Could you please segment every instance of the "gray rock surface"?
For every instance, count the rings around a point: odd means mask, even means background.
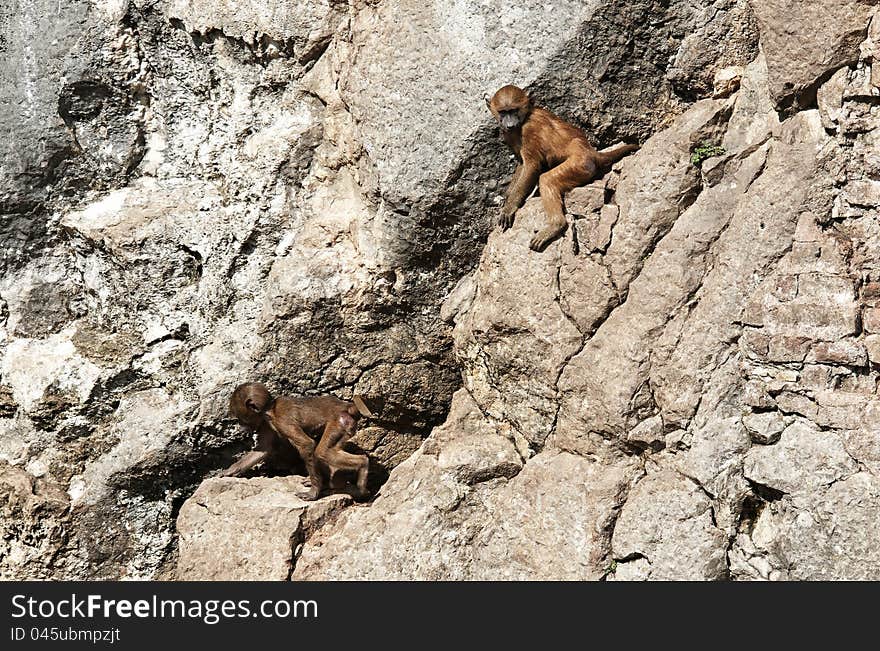
[[[725,555],[726,537],[714,522],[712,500],[696,483],[677,473],[664,470],[647,476],[631,491],[616,523],[612,541],[616,564],[611,578],[618,580],[706,580],[725,578],[727,571]]]
[[[54,563],[63,553],[69,529],[69,498],[60,485],[39,479],[20,468],[8,465],[0,462],[0,563],[0,579],[5,581],[20,580],[23,576],[35,579],[51,579],[59,569]]]
[[[207,568],[214,577],[491,579],[876,578],[880,402],[877,397],[880,324],[880,159],[877,155],[880,25],[868,0],[785,4],[769,0],[526,2],[510,13],[491,3],[175,0],[70,2],[64,12],[40,0],[0,7],[0,132],[0,233],[0,576],[7,578],[172,578]],[[371,455],[373,503],[349,507],[338,497],[305,506],[295,497],[301,478],[205,479],[253,443],[225,412],[230,390],[249,379],[262,379],[277,393],[364,395],[377,412],[354,441]],[[505,234],[491,228],[512,165],[481,99],[506,82],[526,86],[537,101],[582,126],[598,146],[636,139],[643,147],[604,177],[568,196],[569,232],[538,256],[525,246],[543,218],[539,199],[530,199]],[[224,563],[211,540],[234,540],[237,561]],[[268,530],[263,540],[230,533],[247,526]]]

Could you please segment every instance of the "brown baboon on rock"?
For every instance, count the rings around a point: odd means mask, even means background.
[[[294,398],[286,397],[273,398],[264,384],[252,382],[237,386],[230,399],[230,412],[244,425],[258,431],[257,447],[223,472],[221,476],[237,476],[264,460],[274,447],[276,436],[288,441],[296,448],[304,462],[311,482],[311,490],[303,499],[316,500],[325,489],[325,478],[332,480],[333,474],[341,469],[357,472],[356,498],[363,499],[369,495],[366,486],[369,462],[367,455],[349,453],[343,446],[354,435],[359,417],[372,415],[359,397],[350,402],[329,396]]]
[[[524,90],[512,85],[507,85],[498,90],[487,104],[500,126],[503,139],[515,154],[519,161],[508,189],[507,196],[500,213],[499,224],[504,231],[513,224],[514,215],[538,185],[548,224],[535,235],[530,244],[532,250],[541,251],[552,241],[564,232],[567,225],[564,214],[563,196],[569,190],[586,184],[628,153],[638,149],[637,145],[625,144],[600,152],[593,147],[582,130],[566,122],[549,111],[535,106]]]

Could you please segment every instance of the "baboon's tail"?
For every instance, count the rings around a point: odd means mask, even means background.
[[[639,149],[638,145],[622,143],[598,152],[597,161],[600,167],[609,167],[621,159],[626,155]]]
[[[358,412],[365,417],[373,417],[372,413],[363,400],[360,396],[356,395],[352,397],[352,401],[357,408]]]

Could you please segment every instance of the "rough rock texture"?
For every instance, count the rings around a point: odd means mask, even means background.
[[[301,477],[280,478],[216,478],[205,481],[182,506],[177,521],[179,551],[176,578],[182,580],[287,580],[293,567],[293,559],[306,535],[317,528],[352,501],[347,495],[336,495],[313,502],[305,502],[297,496],[307,492],[306,479]]]
[[[853,64],[858,60],[859,46],[864,40],[867,25],[879,2],[874,0],[769,0],[753,0],[752,4],[760,31],[762,49],[767,58],[771,96],[783,109],[793,106],[797,109],[807,107],[814,101],[818,86],[842,66]]]
[[[59,485],[36,478],[25,471],[2,462],[0,466],[0,562],[0,579],[8,581],[28,577],[34,579],[50,579],[58,569],[56,563],[62,555],[67,541],[67,529],[66,516],[69,506],[69,497]]]
[[[215,533],[240,512],[255,528],[270,520],[273,578],[793,578],[871,576],[876,535],[880,361],[880,159],[876,156],[880,24],[869,1],[802,3],[798,12],[771,0],[524,2],[509,12],[500,3],[335,0],[230,2],[226,0],[70,1],[63,12],[44,0],[0,7],[0,571],[5,578],[148,578],[174,576],[179,534],[194,523],[184,501],[214,470],[227,464],[251,442],[224,412],[233,385],[261,378],[276,392],[368,396],[377,415],[357,436],[370,456],[379,497],[369,505],[337,511],[339,497],[305,510],[289,492],[298,479],[207,481]],[[636,139],[644,146],[604,178],[568,196],[572,227],[564,237],[539,256],[525,245],[542,220],[539,200],[529,200],[508,233],[489,232],[512,161],[501,144],[481,98],[506,82],[527,86],[537,100],[584,127],[597,144]],[[199,538],[183,536],[178,571],[184,573]]]
[[[860,579],[880,576],[877,477],[880,439],[875,308],[880,300],[878,161],[873,152],[879,127],[870,73],[878,53],[866,9],[839,17],[837,3],[815,3],[789,30],[807,35],[815,25],[861,34],[845,53],[806,49],[784,69],[777,33],[790,28],[773,15],[773,3],[757,3],[763,51],[742,72],[739,90],[726,98],[697,101],[601,182],[572,192],[567,203],[573,231],[537,257],[525,245],[540,223],[540,201],[529,200],[509,232],[491,234],[475,274],[452,293],[443,314],[455,322],[456,352],[464,371],[466,397],[456,398],[450,418],[410,461],[395,470],[370,508],[346,513],[306,543],[293,578],[600,577],[611,579]],[[475,486],[459,478],[459,468],[436,464],[453,445],[459,459],[477,431],[507,439],[522,455],[521,471],[500,473]],[[523,480],[551,467],[549,460],[567,462],[531,490],[539,506],[526,515],[492,511],[496,496],[521,509]],[[818,108],[805,109],[779,91],[782,78],[800,91],[820,83]],[[597,534],[570,550],[556,538],[559,522]],[[694,164],[693,151],[710,143],[722,153]],[[433,499],[456,494],[455,508],[425,508]],[[578,496],[585,477],[591,490],[557,510],[560,495]],[[495,550],[488,565],[478,566],[485,548]],[[469,409],[467,420],[456,414],[459,401]],[[521,558],[540,559],[524,572]],[[582,464],[576,479],[567,469]]]
[[[393,471],[393,489],[385,489],[368,509],[347,509],[333,526],[322,528],[307,544],[297,562],[294,579],[410,578],[417,579],[598,579],[606,572],[610,562],[610,531],[637,465],[625,458],[613,466],[564,452],[548,451],[526,461],[522,453],[528,454],[513,427],[488,421],[466,389],[455,394],[447,423],[436,429],[419,451]],[[384,531],[377,541],[377,525]]]

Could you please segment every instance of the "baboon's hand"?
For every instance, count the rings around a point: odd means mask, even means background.
[[[530,247],[533,251],[540,252],[546,249],[547,246],[565,231],[565,224],[559,227],[551,225],[542,229],[536,234],[534,236],[530,242]]]
[[[504,206],[499,213],[498,224],[503,232],[508,229],[512,226],[514,220],[515,210],[512,210]]]
[[[318,489],[316,487],[312,487],[307,493],[298,494],[297,496],[301,499],[305,501],[314,501],[318,499],[319,493]]]

